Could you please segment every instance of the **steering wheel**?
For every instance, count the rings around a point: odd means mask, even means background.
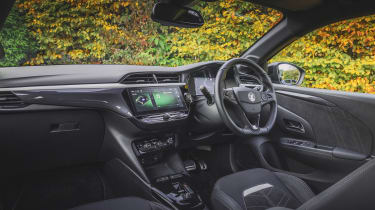
[[[222,65],[217,74],[215,82],[215,102],[219,113],[226,126],[236,134],[242,136],[249,136],[267,134],[272,128],[275,122],[277,114],[277,106],[276,95],[271,80],[261,67],[251,60],[242,58],[235,58],[228,61]],[[263,88],[258,89],[247,85],[239,84],[237,87],[225,88],[225,81],[227,74],[232,68],[239,64],[247,66],[259,75],[260,79],[264,81]],[[270,105],[270,113],[267,121],[263,127],[260,127],[260,121],[262,108],[269,103]],[[231,110],[231,113],[235,113],[236,118],[234,121],[227,110],[229,106]],[[266,84],[268,88],[264,88]]]

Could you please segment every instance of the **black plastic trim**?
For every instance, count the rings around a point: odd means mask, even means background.
[[[280,90],[276,90],[276,93],[292,97],[306,101],[322,105],[331,107],[335,107],[336,105],[326,100],[319,97],[309,95],[298,93],[286,91]]]

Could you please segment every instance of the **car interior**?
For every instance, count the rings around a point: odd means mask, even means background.
[[[303,69],[293,66],[299,74],[297,80],[280,81],[280,72],[287,63],[266,63],[271,57],[298,38],[317,28],[339,21],[375,13],[375,4],[369,0],[256,0],[252,2],[283,11],[283,19],[238,58],[234,58],[227,61],[210,61],[175,67],[120,65],[61,65],[6,68],[0,69],[0,210],[61,209],[89,210],[144,209],[215,209],[271,209],[275,210],[298,209],[375,209],[375,181],[374,139],[375,131],[375,95],[352,93],[299,87],[303,80],[305,73]],[[155,7],[152,19],[163,24],[170,24],[164,15],[168,8],[178,8],[188,5],[192,1],[167,1]],[[0,19],[3,23],[14,1],[2,1]],[[196,27],[203,24],[199,15],[189,26]]]

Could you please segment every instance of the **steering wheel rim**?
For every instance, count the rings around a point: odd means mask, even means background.
[[[275,90],[269,77],[259,65],[249,59],[241,58],[235,58],[228,61],[222,65],[217,74],[215,81],[215,103],[219,113],[223,121],[227,126],[231,130],[236,134],[242,136],[250,136],[267,134],[272,128],[276,120],[277,112],[277,104]],[[224,82],[227,74],[234,66],[239,64],[245,65],[258,73],[263,81],[268,85],[269,89],[266,91],[258,91],[244,86],[234,87],[226,89]],[[229,102],[234,106],[237,117],[239,117],[244,126],[243,128],[237,125],[228,112],[224,102],[225,100]],[[267,104],[271,105],[269,117],[266,124],[263,127],[259,126],[259,121],[262,108]],[[256,123],[252,123],[253,120]]]

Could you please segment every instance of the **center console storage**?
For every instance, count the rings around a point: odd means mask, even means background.
[[[197,190],[198,188],[194,184],[179,155],[175,150],[177,143],[177,134],[173,133],[167,133],[144,138],[133,141],[133,149],[143,167],[146,174],[151,183],[155,198],[176,209],[186,210],[205,209],[206,207]]]
[[[172,175],[159,177],[154,180],[153,185],[156,188],[161,191],[172,204],[179,209],[183,210],[188,209],[204,209],[205,206],[201,198],[197,192],[193,190],[192,186],[193,186],[189,179],[190,179],[188,175],[180,174],[174,174]]]

